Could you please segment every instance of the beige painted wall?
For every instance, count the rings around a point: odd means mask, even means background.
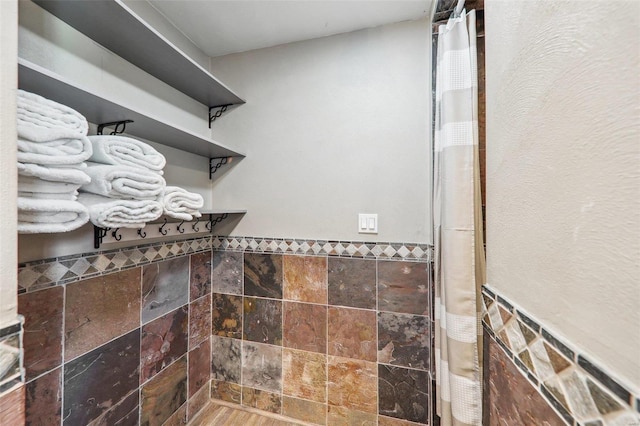
[[[636,1],[603,2],[599,1],[572,2],[561,0],[539,2],[486,0],[487,142],[487,252],[489,284],[515,302],[574,346],[608,368],[623,382],[640,390],[640,112],[640,3]]]
[[[426,20],[402,23],[216,58],[212,59],[212,72],[245,96],[248,103],[227,113],[213,125],[213,137],[232,141],[248,156],[214,183],[213,195],[214,206],[248,208],[248,213],[232,232],[236,235],[376,241],[431,242],[430,209],[430,25]],[[357,213],[377,213],[379,217],[379,234],[357,234]]]
[[[0,59],[0,109],[0,201],[0,217],[2,221],[0,229],[0,328],[16,321],[17,305],[17,257],[16,253],[17,243],[16,233],[17,217],[16,198],[17,200],[16,135],[17,28],[17,15],[18,7],[17,0],[0,1]]]

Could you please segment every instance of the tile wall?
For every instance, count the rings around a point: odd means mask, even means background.
[[[550,425],[579,425],[592,426],[613,425],[640,426],[640,399],[608,373],[606,369],[593,363],[587,355],[581,353],[556,336],[531,316],[486,286],[483,289],[483,301],[486,313],[483,319],[485,339],[484,403],[485,425],[511,424],[536,425],[544,421]]]
[[[322,253],[283,254],[271,252],[253,252],[249,246],[244,248],[230,237],[213,254],[212,303],[212,398],[243,405],[321,425],[396,425],[427,424],[430,416],[430,361],[431,357],[430,314],[431,291],[427,258],[381,258],[356,247],[352,254]]]
[[[184,254],[165,260],[160,258],[113,272],[108,272],[61,285],[57,284],[19,295],[19,313],[25,316],[24,361],[26,372],[26,425],[41,425],[136,425],[183,424],[208,402],[210,366],[210,330],[211,326],[210,293],[211,250],[189,254]]]

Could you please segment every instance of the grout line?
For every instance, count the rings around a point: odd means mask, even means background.
[[[65,358],[66,334],[66,302],[67,296],[66,294],[67,290],[66,286],[63,286],[63,301],[62,318],[61,355],[61,359],[62,363],[60,367],[60,390],[61,396],[60,419],[60,425],[63,425],[64,413],[65,391],[64,393],[65,382],[64,378],[65,366],[66,361]]]

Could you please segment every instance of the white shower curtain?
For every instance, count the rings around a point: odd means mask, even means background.
[[[482,419],[481,349],[479,290],[485,279],[485,266],[483,242],[478,147],[478,98],[475,11],[463,12],[460,17],[452,18],[438,29],[434,158],[434,225],[435,247],[434,269],[435,287],[435,310],[436,411],[441,418],[441,425],[480,425]]]

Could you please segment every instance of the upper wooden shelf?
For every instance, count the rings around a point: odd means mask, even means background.
[[[135,121],[127,125],[125,134],[155,142],[188,152],[207,157],[235,157],[243,155],[215,141],[196,134],[176,124],[168,124],[165,119],[158,118],[139,112],[120,103],[109,99],[106,95],[80,86],[49,70],[21,58],[18,62],[19,68],[19,88],[42,96],[75,109],[86,117],[89,122],[98,124],[125,120],[129,119]]]
[[[70,1],[66,0],[35,0],[34,2],[52,14],[111,51],[150,74],[208,107],[245,103],[242,99],[186,54],[157,31],[119,0]]]

